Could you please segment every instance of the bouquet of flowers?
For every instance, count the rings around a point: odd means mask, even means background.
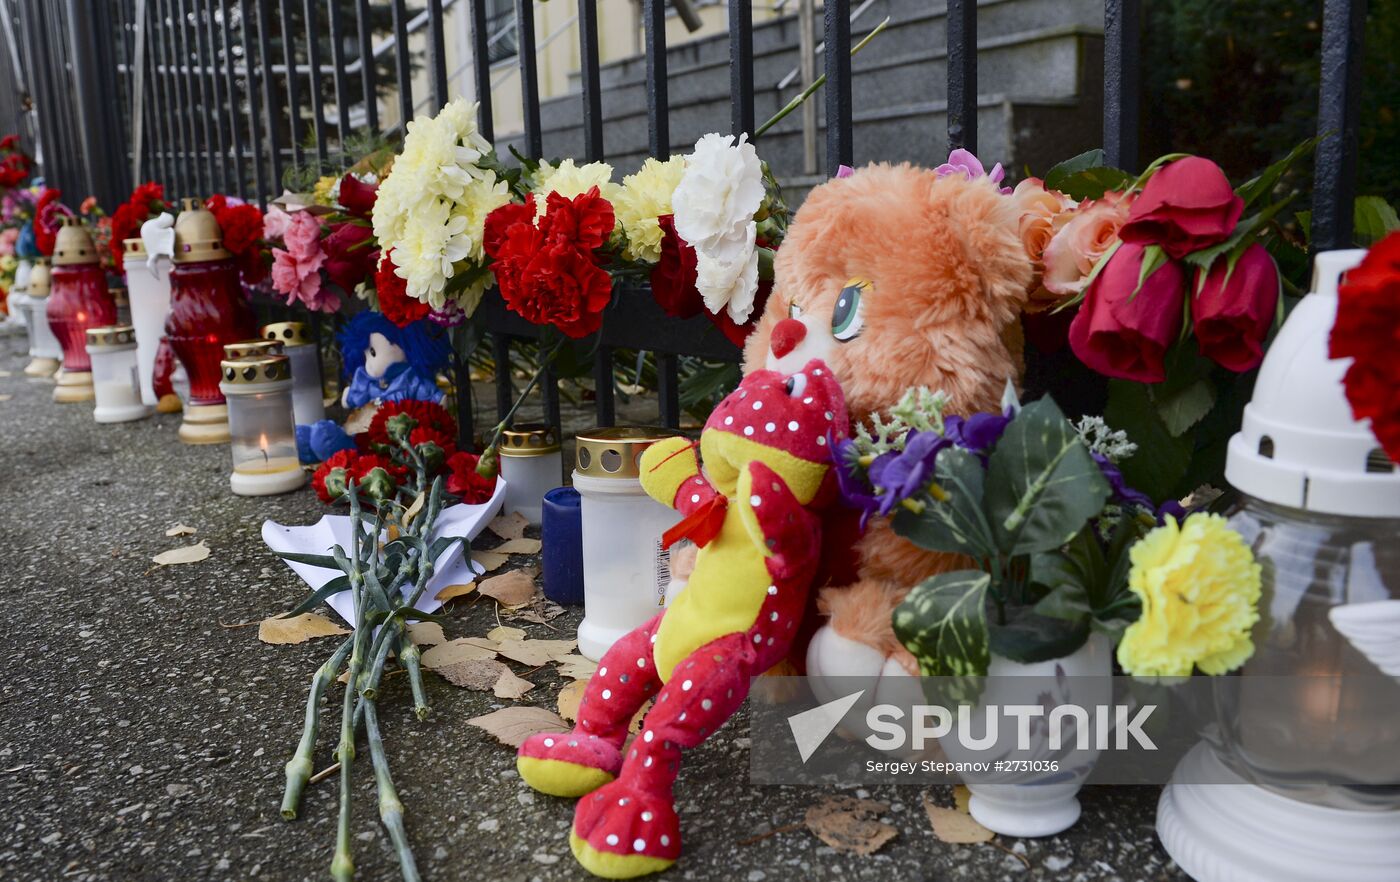
[[[16,188],[29,178],[32,171],[32,159],[19,147],[19,137],[13,133],[0,138],[0,188],[7,189]]]
[[[124,240],[139,237],[142,225],[149,219],[171,209],[170,203],[165,199],[163,184],[148,181],[136,187],[125,202],[118,206],[111,215],[111,240],[109,244],[112,259],[118,272],[123,272]]]
[[[271,244],[272,261],[271,280],[273,289],[287,298],[288,304],[300,303],[312,311],[332,313],[339,309],[342,295],[351,296],[361,293],[379,261],[379,250],[369,223],[369,217],[377,198],[378,175],[349,172],[333,180],[334,185],[325,195],[334,205],[313,204],[288,208],[273,204],[263,220],[263,237]]]
[[[891,414],[834,447],[843,498],[869,516],[891,516],[893,530],[926,550],[960,555],[974,567],[939,574],[916,586],[893,616],[894,631],[928,676],[977,676],[985,674],[992,653],[1026,664],[1072,654],[1094,630],[1119,641],[1118,661],[1127,673],[1146,675],[1188,675],[1194,667],[1214,675],[1236,668],[1251,654],[1250,629],[1258,617],[1260,570],[1244,542],[1215,515],[1187,512],[1176,502],[1159,507],[1125,482],[1118,465],[1136,451],[1126,436],[1093,417],[1072,425],[1048,397],[1022,407],[1009,394],[1003,412],[945,417],[946,396],[921,388],[909,392]]]

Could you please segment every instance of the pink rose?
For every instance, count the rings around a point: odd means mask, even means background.
[[[1113,255],[1104,269],[1089,287],[1069,330],[1069,341],[1076,356],[1089,368],[1106,376],[1148,383],[1162,382],[1165,378],[1164,359],[1167,349],[1177,340],[1182,324],[1185,275],[1181,265],[1170,260],[1153,271],[1136,289],[1146,247],[1135,243],[1124,243]]]
[[[1244,372],[1257,367],[1263,359],[1263,341],[1275,317],[1280,285],[1279,273],[1274,261],[1263,245],[1256,243],[1245,250],[1226,280],[1227,262],[1224,258],[1215,261],[1194,298],[1192,310],[1193,330],[1202,354],[1231,371]]]
[[[1063,298],[1044,288],[1040,281],[1045,250],[1052,238],[1070,219],[1077,203],[1057,191],[1047,191],[1039,178],[1026,178],[1014,188],[1011,198],[1020,212],[1019,233],[1024,250],[1035,266],[1037,274],[1027,306],[1028,312],[1039,312]]]
[[[1157,244],[1174,259],[1222,242],[1232,234],[1243,211],[1243,199],[1235,194],[1223,171],[1214,162],[1201,157],[1189,156],[1170,163],[1154,173],[1144,187],[1119,235],[1121,239],[1146,245]]]
[[[1074,295],[1083,290],[1088,276],[1097,262],[1117,240],[1118,230],[1127,219],[1132,199],[1116,192],[1109,192],[1099,199],[1082,203],[1044,249],[1043,260],[1043,285],[1049,292],[1062,297]]]
[[[270,205],[264,216],[263,234],[265,239],[269,241],[281,241],[292,221],[292,217],[289,213],[278,207]]]

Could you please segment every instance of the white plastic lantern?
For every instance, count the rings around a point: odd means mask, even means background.
[[[585,616],[578,629],[579,650],[586,657],[597,661],[614,642],[661,611],[664,605],[669,577],[669,551],[662,546],[662,534],[679,520],[678,512],[650,498],[640,486],[639,458],[649,446],[676,433],[665,429],[618,427],[597,429],[577,436],[576,469],[573,473],[573,485],[580,492],[584,574]]]
[[[283,352],[290,359],[293,384],[292,399],[295,424],[300,425],[311,425],[325,418],[323,385],[318,347],[304,322],[287,321],[263,326],[259,334],[265,339],[279,341],[283,346]]]
[[[517,511],[536,527],[541,523],[544,494],[560,485],[562,480],[562,453],[557,434],[553,428],[542,425],[522,425],[503,432],[498,452],[501,475],[507,482],[503,507],[504,512]]]
[[[1341,381],[1351,361],[1328,358],[1328,339],[1336,317],[1338,279],[1362,259],[1364,250],[1317,254],[1312,292],[1299,303],[1267,352],[1239,432],[1229,446],[1225,477],[1244,497],[1230,524],[1249,542],[1262,567],[1261,617],[1252,634],[1254,652],[1237,676],[1215,682],[1218,736],[1185,756],[1159,802],[1157,829],[1166,850],[1198,882],[1313,882],[1324,879],[1379,882],[1400,879],[1400,716],[1400,477],[1366,424],[1354,420]]]
[[[50,377],[60,368],[62,357],[62,348],[47,319],[47,298],[50,292],[51,272],[47,258],[40,257],[34,261],[27,279],[27,297],[29,328],[31,332],[29,353],[31,361],[24,371],[27,376],[40,377]]]
[[[153,266],[149,265],[147,253],[142,238],[124,239],[125,252],[123,261],[130,303],[131,321],[136,335],[138,363],[143,401],[151,406],[159,403],[153,384],[154,366],[170,308],[170,280],[168,260],[164,266],[158,262]]]
[[[95,401],[94,418],[98,423],[115,423],[140,419],[149,415],[152,409],[142,401],[137,357],[137,345],[131,325],[116,325],[87,329],[86,334],[86,349],[90,359]]]
[[[297,455],[291,406],[292,383],[288,358],[283,355],[255,355],[222,360],[220,391],[227,400],[233,469],[230,481],[232,491],[237,495],[260,496],[289,492],[302,486],[306,480]]]

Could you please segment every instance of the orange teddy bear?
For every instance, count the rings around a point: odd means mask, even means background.
[[[828,363],[842,387],[853,423],[867,422],[871,414],[887,411],[909,387],[924,386],[949,394],[951,414],[998,410],[1008,380],[1018,381],[1021,371],[1020,316],[1034,272],[1019,235],[1020,210],[989,178],[943,175],[913,166],[878,164],[817,186],[803,203],[776,258],[774,288],[758,326],[745,346],[745,369],[792,372],[816,357]],[[912,587],[930,575],[958,567],[957,558],[921,551],[877,519],[862,536],[848,528],[847,566],[828,561],[829,581],[819,594],[818,609],[829,617],[808,642],[806,661],[808,675],[880,678],[869,699],[899,688],[903,675],[917,673],[917,664],[892,633],[891,613]],[[838,532],[828,523],[826,536]]]

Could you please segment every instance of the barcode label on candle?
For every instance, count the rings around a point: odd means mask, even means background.
[[[664,607],[666,603],[666,597],[671,579],[670,560],[670,549],[662,545],[661,541],[657,540],[655,547],[655,581],[658,607]]]
[[[133,364],[130,373],[131,386],[134,394],[137,400],[140,401],[142,396],[138,365]]]

